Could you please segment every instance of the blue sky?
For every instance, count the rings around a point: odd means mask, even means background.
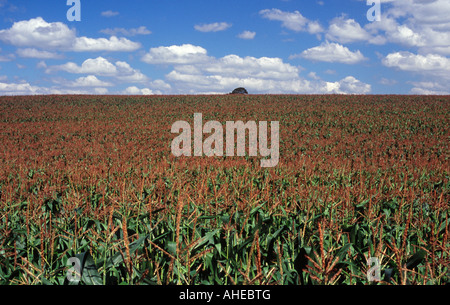
[[[301,94],[321,93],[370,94],[449,94],[450,74],[450,0],[389,0],[373,1],[369,6],[366,0],[319,0],[302,1],[288,0],[188,0],[128,0],[100,0],[96,1],[80,0],[80,21],[68,21],[67,12],[75,4],[67,5],[66,0],[34,1],[23,0],[0,0],[0,95],[35,94],[192,94],[228,93],[241,85],[253,94],[277,93]],[[367,11],[376,6],[377,1],[380,6],[380,21],[368,21]]]

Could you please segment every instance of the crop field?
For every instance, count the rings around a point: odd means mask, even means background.
[[[450,96],[343,95],[88,96],[32,96],[0,97],[0,285],[70,284],[233,285],[251,284],[256,285],[383,284],[442,285],[450,282],[450,183],[449,178]],[[194,113],[202,113],[204,121],[279,121],[279,162],[277,166],[265,168],[260,166],[261,156],[174,156],[171,152],[171,144],[176,135],[171,132],[172,123],[181,120],[192,123]]]

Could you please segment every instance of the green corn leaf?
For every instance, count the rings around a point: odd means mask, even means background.
[[[425,258],[426,252],[425,250],[421,249],[412,256],[410,257],[406,263],[406,268],[409,269],[413,269],[417,267],[423,260]]]
[[[168,241],[167,244],[167,248],[168,252],[174,256],[178,255],[177,254],[177,250],[176,247],[177,243],[173,241]]]
[[[107,259],[100,260],[97,262],[97,266],[103,266],[106,270],[123,262],[123,258],[122,254],[118,251],[110,257],[105,258]],[[130,243],[129,247],[130,255],[132,254],[141,246],[148,236],[146,235],[142,236],[137,240],[131,243]],[[125,253],[125,249],[121,252]]]
[[[337,257],[339,257],[339,262],[342,262],[343,259],[347,253],[348,249],[353,245],[351,243],[347,243],[349,244],[344,245],[339,251],[336,256]]]
[[[96,265],[92,257],[88,254],[85,257],[84,265],[82,265],[82,276],[81,278],[84,283],[88,285],[103,285],[102,278],[98,272]]]

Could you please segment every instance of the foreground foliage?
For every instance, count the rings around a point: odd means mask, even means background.
[[[449,97],[400,96],[157,96],[151,97],[101,96],[0,97],[0,284],[70,284],[67,275],[73,267],[68,261],[74,257],[79,259],[83,284],[369,284],[367,277],[369,256],[379,258],[381,270],[381,284],[444,284],[450,282],[449,201]],[[205,120],[280,121],[280,164],[274,168],[259,168],[259,157],[207,157],[175,158],[170,154],[171,124],[178,120],[192,121],[193,112],[202,112]]]

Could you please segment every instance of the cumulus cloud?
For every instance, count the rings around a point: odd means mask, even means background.
[[[289,12],[281,11],[283,10],[272,8],[274,9],[265,9],[260,11],[259,14],[264,18],[269,20],[282,21],[282,26],[290,30],[297,32],[303,31],[307,31],[312,34],[316,34],[324,31],[320,24],[316,21],[312,21],[302,15],[299,11]]]
[[[80,77],[73,81],[68,81],[65,85],[72,87],[106,87],[114,85],[112,83],[99,80],[96,76],[92,75],[89,75],[85,77]]]
[[[383,85],[390,86],[394,85],[398,83],[398,81],[394,79],[389,79],[382,77],[379,81],[379,83]]]
[[[239,57],[241,56],[231,54],[218,59],[215,59],[207,64],[198,67],[202,70],[202,71],[213,74],[224,76],[245,78],[249,77],[261,79],[289,79],[298,76],[299,70],[298,68],[284,62],[279,58],[273,58],[265,57],[257,58],[249,56],[245,57]]]
[[[162,92],[162,90],[167,92],[172,88],[171,85],[162,80],[158,79],[147,83],[150,85],[148,86],[154,89],[155,94],[161,94]]]
[[[364,83],[352,76],[348,76],[343,79],[337,82],[333,83],[334,87],[333,89],[334,93],[346,93],[361,94],[365,94],[370,93],[371,89],[371,85],[369,84]]]
[[[37,94],[41,92],[40,88],[36,86],[33,86],[28,83],[8,83],[0,82],[0,95],[24,95]]]
[[[117,67],[106,59],[102,57],[98,57],[94,59],[90,58],[84,61],[80,66],[73,62],[70,62],[60,65],[51,66],[47,68],[46,72],[49,73],[56,71],[63,71],[76,74],[92,74],[106,76],[112,76],[117,74]]]
[[[401,1],[385,0],[383,8],[380,22],[369,22],[363,26],[354,20],[343,16],[338,17],[331,20],[325,37],[329,40],[341,43],[348,43],[362,41],[379,45],[390,43],[399,44],[408,47],[416,47],[423,54],[434,53],[432,54],[450,55],[450,20],[448,17],[450,14],[450,2],[446,0],[403,0]]]
[[[189,74],[181,73],[175,70],[167,74],[167,79],[173,83],[175,83],[177,88],[183,92],[196,93],[212,93],[210,92],[222,93],[226,90],[241,86],[243,86],[253,93],[286,94],[286,93],[295,94],[314,94],[318,93],[331,94],[363,94],[370,93],[371,89],[370,85],[362,82],[351,76],[343,79],[337,82],[327,82],[320,79],[315,79],[311,81],[298,76],[292,79],[268,79],[252,77],[241,77],[225,76],[214,74]]]
[[[402,24],[398,23],[395,19],[391,17],[386,15],[382,20],[382,22],[374,22],[365,26],[369,33],[376,34],[381,45],[387,42],[394,43],[410,47],[426,46],[426,37],[422,34],[413,29],[411,25]],[[380,34],[383,30],[385,34]]]
[[[151,64],[172,65],[174,69],[166,75],[166,79],[171,85],[171,93],[224,93],[236,87],[243,86],[253,93],[358,93],[370,91],[370,86],[359,81],[353,77],[349,79],[347,78],[335,83],[328,83],[318,78],[311,81],[299,76],[300,68],[284,62],[281,58],[263,57],[258,58],[250,56],[243,57],[233,54],[217,58],[207,55],[207,51],[202,47],[190,45],[175,46],[153,48],[142,60]]]
[[[89,74],[93,75],[113,77],[123,82],[144,82],[148,81],[148,77],[138,70],[133,68],[127,63],[123,61],[117,61],[113,63],[100,56],[101,57],[86,59],[80,66],[73,62],[69,62],[61,65],[48,66],[45,72],[50,73],[57,71],[63,71],[75,74]]]
[[[149,78],[137,69],[132,68],[127,62],[121,61],[117,61],[115,64],[118,73],[115,75],[116,79],[117,79],[123,82],[131,82],[135,83],[146,82]]]
[[[231,27],[233,25],[232,24],[224,22],[216,22],[214,23],[207,24],[203,24],[195,25],[194,27],[197,31],[204,32],[214,32],[223,31]]]
[[[382,61],[385,66],[390,67],[394,67],[406,71],[421,72],[444,73],[450,73],[450,59],[441,55],[433,54],[422,55],[418,54],[414,54],[410,52],[395,52],[387,55]]]
[[[130,86],[125,89],[123,93],[129,95],[150,95],[154,94],[152,90],[148,88],[144,88],[140,89],[138,87],[134,86]]]
[[[440,83],[435,81],[425,81],[421,82],[410,82],[412,83],[414,87],[412,88],[410,92],[411,94],[430,95],[449,95],[450,93],[447,83],[443,84]]]
[[[421,82],[413,82],[414,87],[412,88],[410,93],[415,94],[449,94],[448,85],[450,82],[450,59],[444,56],[437,54],[416,54],[404,51],[405,52],[397,52],[391,53],[384,57],[382,60],[383,65],[401,70],[415,73],[422,76],[428,80]]]
[[[0,95],[31,95],[54,94],[86,94],[93,92],[90,90],[85,90],[66,88],[49,88],[31,85],[30,83],[24,81],[22,82],[10,83],[0,82]],[[104,90],[100,88],[96,88],[93,90],[99,94],[103,94]]]
[[[131,41],[125,38],[118,38],[113,36],[108,39],[102,38],[77,37],[75,30],[67,28],[68,26],[60,22],[53,22],[49,23],[40,17],[28,20],[20,21],[13,24],[11,28],[4,30],[0,30],[0,40],[15,46],[22,47],[39,48],[44,49],[82,52],[91,51],[133,51],[140,48],[142,44]]]
[[[109,39],[103,38],[98,38],[78,37],[72,47],[73,51],[81,52],[94,51],[120,51],[124,52],[131,51],[135,51],[141,47],[140,43],[133,42],[125,38],[118,38],[112,35]]]
[[[326,36],[327,39],[335,41],[342,43],[348,43],[358,41],[363,41],[370,40],[371,36],[366,30],[361,27],[359,23],[358,23],[353,19],[347,19],[346,20],[344,16],[340,16],[342,17],[335,18],[331,21]]]
[[[404,0],[402,1],[390,1],[384,7],[380,22],[372,22],[365,25],[364,29],[374,37],[378,37],[379,44],[391,43],[403,46],[407,50],[392,52],[382,57],[381,61],[384,66],[408,72],[412,72],[416,75],[426,78],[426,82],[414,82],[410,94],[445,94],[450,80],[450,43],[450,2],[446,0]]]
[[[420,1],[415,0],[405,0],[401,1],[391,1],[383,11],[381,18],[381,22],[376,22],[368,23],[364,28],[373,35],[383,36],[384,43],[389,42],[403,45],[409,47],[417,47],[421,53],[432,53],[444,55],[450,55],[450,20],[448,17],[450,14],[450,2],[446,0]]]
[[[113,17],[119,15],[119,12],[111,11],[112,10],[109,10],[101,12],[101,16],[106,17]]]
[[[249,31],[245,30],[247,31],[244,31],[237,36],[238,37],[242,39],[250,40],[255,38],[256,32]]]
[[[16,52],[18,56],[26,58],[50,59],[60,59],[64,57],[60,54],[53,52],[46,51],[42,50],[39,50],[35,48],[19,48]]]
[[[41,17],[37,17],[29,20],[14,22],[11,28],[4,30],[0,30],[0,40],[15,46],[24,47],[36,47],[56,49],[64,49],[71,46],[76,37],[75,31],[68,28],[65,24],[60,22],[48,23]]]
[[[410,94],[419,95],[449,95],[450,93],[449,91],[439,91],[431,90],[423,88],[417,87],[415,87],[410,90]]]
[[[109,28],[101,30],[99,31],[102,33],[113,36],[123,35],[124,36],[148,35],[153,33],[144,26],[139,26],[141,27],[128,29],[122,28],[117,28],[119,27],[113,28]]]
[[[304,51],[300,54],[292,55],[291,54],[290,59],[300,57],[315,61],[334,62],[349,64],[355,64],[360,62],[366,60],[362,53],[358,50],[354,52],[350,51],[347,47],[337,43],[330,43],[327,41],[316,47],[311,48]]]
[[[324,30],[323,28],[318,21],[309,21],[307,27],[307,31],[311,34],[317,34],[323,32]]]
[[[147,53],[142,57],[142,61],[151,64],[190,64],[197,63],[206,62],[210,60],[206,50],[207,49],[189,44],[184,44],[182,45],[174,45],[166,47],[164,46],[153,48]]]

